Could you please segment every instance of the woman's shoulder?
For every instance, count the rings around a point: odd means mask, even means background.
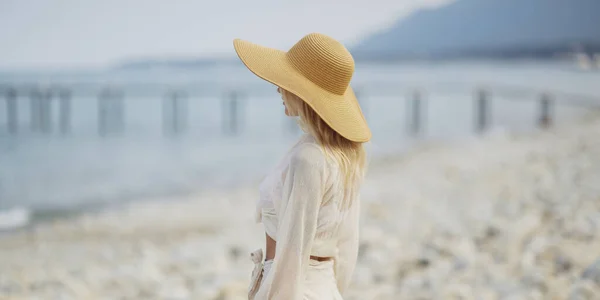
[[[306,137],[305,139],[294,148],[290,156],[290,164],[293,165],[311,166],[315,167],[320,166],[324,166],[327,161],[324,151],[317,141],[310,137]]]

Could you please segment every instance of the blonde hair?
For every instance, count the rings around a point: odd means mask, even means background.
[[[357,187],[363,180],[366,169],[366,153],[362,143],[351,141],[342,136],[334,130],[304,101],[294,94],[284,89],[280,89],[290,114],[299,115],[299,124],[302,129],[315,137],[315,138],[323,148],[326,154],[337,162],[343,175],[343,183],[345,190],[352,193],[357,191]]]

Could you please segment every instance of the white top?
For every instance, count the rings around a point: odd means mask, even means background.
[[[284,299],[289,300],[302,299],[304,276],[311,256],[326,257],[333,257],[335,275],[339,291],[343,293],[347,288],[356,263],[358,248],[358,238],[359,204],[358,193],[344,193],[341,175],[336,161],[327,158],[321,147],[312,136],[305,134],[299,141],[286,155],[281,162],[265,179],[260,186],[260,198],[258,202],[256,218],[258,222],[262,222],[268,235],[276,241],[276,254],[271,270],[263,280],[259,294],[266,295],[266,299]],[[349,202],[352,205],[342,205]]]

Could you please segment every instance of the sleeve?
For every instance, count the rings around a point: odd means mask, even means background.
[[[295,154],[291,159],[283,187],[281,204],[278,214],[280,215],[278,224],[276,250],[274,262],[265,280],[268,290],[265,297],[269,300],[303,300],[303,287],[305,274],[310,260],[310,252],[316,232],[317,226],[318,213],[323,195],[323,168],[320,149],[313,147],[307,148]]]
[[[355,268],[358,255],[359,243],[359,222],[360,202],[358,196],[351,207],[347,218],[344,220],[345,224],[341,224],[341,228],[345,230],[341,234],[338,244],[338,254],[335,260],[335,273],[338,289],[342,295],[347,290]]]

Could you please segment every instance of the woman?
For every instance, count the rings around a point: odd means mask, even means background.
[[[365,153],[362,143],[369,141],[371,134],[353,91],[349,85],[354,71],[354,60],[343,45],[328,36],[314,33],[304,37],[287,52],[264,47],[242,40],[234,40],[235,50],[246,67],[259,77],[278,86],[288,116],[298,116],[302,127],[306,133],[262,183],[260,189],[260,198],[257,208],[257,220],[264,224],[266,233],[266,261],[262,264],[262,249],[252,253],[256,266],[249,292],[249,298],[258,300],[267,299],[297,300],[306,299],[342,299],[342,295],[347,288],[355,266],[358,250],[359,188],[365,169]]]

